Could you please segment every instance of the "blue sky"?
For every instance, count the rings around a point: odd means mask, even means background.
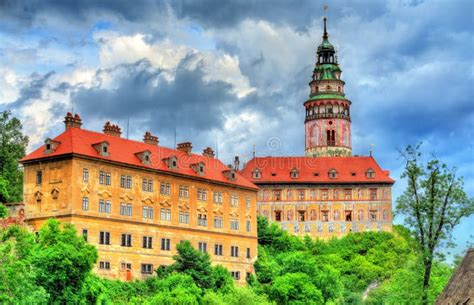
[[[130,137],[140,139],[147,129],[158,135],[163,145],[172,146],[175,128],[178,142],[191,140],[196,151],[219,142],[219,158],[228,163],[237,154],[244,160],[249,159],[255,144],[258,155],[302,155],[304,150],[304,109],[302,105],[309,93],[308,83],[315,60],[315,50],[321,39],[323,2],[306,0],[298,1],[139,1],[86,1],[0,1],[0,110],[9,109],[24,122],[25,131],[31,138],[30,149],[62,131],[64,113],[73,109],[83,117],[85,128],[101,130],[104,122],[110,120],[124,127],[130,118]],[[336,46],[346,86],[346,95],[352,102],[353,149],[355,154],[368,154],[370,144],[374,144],[374,154],[382,167],[390,170],[397,182],[394,187],[394,197],[400,194],[405,185],[400,176],[403,164],[397,150],[422,141],[426,153],[434,152],[441,160],[458,169],[458,174],[464,177],[466,190],[470,197],[474,196],[473,105],[474,3],[468,0],[398,1],[359,0],[353,1],[329,0],[328,27],[331,42]],[[458,251],[473,241],[474,215],[463,221],[455,233]],[[276,151],[267,147],[268,138],[278,137],[280,145]]]

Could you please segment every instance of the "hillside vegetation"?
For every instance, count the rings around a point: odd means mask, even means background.
[[[82,239],[71,225],[61,225],[57,220],[49,220],[36,237],[23,227],[11,226],[0,230],[0,303],[6,304],[210,304],[417,304],[421,302],[423,274],[423,267],[416,247],[407,230],[397,225],[393,233],[379,232],[352,233],[343,238],[324,241],[291,236],[276,225],[269,225],[265,218],[258,218],[259,257],[255,265],[256,275],[250,278],[246,287],[236,287],[228,271],[221,266],[211,266],[209,255],[195,250],[188,241],[178,245],[174,265],[158,267],[155,275],[146,280],[125,282],[102,279],[92,274],[91,270],[97,259],[97,250]],[[448,281],[453,269],[444,263],[435,262],[429,297],[432,303]]]

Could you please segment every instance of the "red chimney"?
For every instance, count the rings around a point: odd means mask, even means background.
[[[177,150],[185,152],[190,155],[192,150],[192,143],[190,142],[185,142],[177,144]]]
[[[144,137],[143,142],[149,144],[154,145],[158,145],[159,141],[157,136],[153,136],[149,131],[146,131]]]
[[[81,128],[82,122],[82,121],[79,115],[75,113],[74,117],[71,112],[68,112],[65,117],[65,119],[64,121],[66,130],[73,127],[76,128]]]
[[[112,124],[108,121],[107,121],[104,126],[103,133],[109,135],[119,137],[121,136],[121,130],[119,126],[117,125]]]
[[[203,156],[211,158],[214,158],[215,157],[214,150],[213,152],[212,148],[208,147],[207,148],[203,150]]]

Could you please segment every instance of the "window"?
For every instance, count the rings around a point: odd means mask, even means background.
[[[249,232],[251,231],[251,223],[248,219],[246,222],[246,231]]]
[[[278,191],[274,191],[274,195],[275,201],[280,201],[281,199],[281,193],[278,189]]]
[[[106,261],[100,261],[99,264],[99,269],[106,270],[110,270],[110,262]]]
[[[238,207],[239,203],[239,199],[237,194],[231,194],[230,197],[230,206],[233,207]]]
[[[322,211],[322,221],[326,222],[329,221],[329,212],[327,211]]]
[[[236,280],[240,280],[240,272],[238,271],[231,271],[231,276]]]
[[[298,199],[301,200],[305,200],[305,191],[303,190],[299,190],[298,195]]]
[[[102,213],[111,213],[111,202],[109,200],[105,200],[101,199],[99,201],[99,212]]]
[[[222,256],[223,254],[223,245],[221,244],[215,244],[214,251],[214,255],[218,256]]]
[[[171,242],[169,238],[162,238],[161,241],[161,250],[166,251],[170,251],[171,247]]]
[[[340,211],[336,210],[334,212],[334,221],[338,221],[339,219],[339,212]]]
[[[83,197],[82,200],[82,210],[84,211],[88,211],[89,209],[89,198],[87,197]]]
[[[327,200],[328,198],[328,190],[322,190],[321,192],[322,196],[321,196],[323,200]]]
[[[330,146],[335,146],[335,131],[333,130],[328,130],[326,131],[327,135],[327,145]],[[331,112],[328,113],[332,113],[332,108],[327,109]],[[330,123],[332,123],[331,121]]]
[[[251,252],[250,248],[245,249],[247,250],[246,253],[246,258],[249,259],[251,258],[251,254],[250,250]]]
[[[36,174],[36,183],[37,185],[42,184],[43,176],[43,172],[41,171],[37,171]]]
[[[207,253],[207,243],[205,242],[198,242],[198,250],[204,253]]]
[[[110,232],[101,231],[99,234],[99,244],[110,245]]]
[[[259,169],[255,169],[252,173],[252,177],[255,179],[260,179],[261,177],[261,173]]]
[[[120,215],[128,216],[132,216],[132,204],[122,203],[120,205]]]
[[[230,229],[233,230],[239,230],[239,220],[237,219],[231,219],[230,222]]]
[[[142,191],[147,191],[148,189],[148,180],[144,178],[142,181]]]
[[[171,221],[171,211],[170,209],[162,208],[160,210],[160,219],[163,221]]]
[[[223,218],[221,217],[214,217],[214,228],[223,228]]]
[[[352,220],[352,211],[345,211],[345,221],[347,222],[351,222]]]
[[[120,184],[121,187],[124,188],[131,189],[132,187],[132,177],[129,175],[121,175]]]
[[[203,189],[199,188],[197,190],[197,200],[202,201],[207,201],[207,191]]]
[[[370,213],[370,220],[373,221],[377,221],[377,211],[375,210],[371,210]]]
[[[207,216],[208,215],[199,213],[198,216],[198,225],[201,226],[207,226]]]
[[[111,173],[106,173],[105,178],[105,185],[111,185]]]
[[[160,192],[161,194],[170,195],[171,191],[170,187],[170,183],[162,182],[161,181],[160,188]]]
[[[305,211],[298,211],[298,221],[300,222],[304,222],[306,219]]]
[[[359,210],[358,213],[358,219],[359,221],[363,221],[364,217],[363,214],[363,210]]]
[[[237,257],[239,256],[238,252],[239,252],[238,246],[231,246],[231,256],[233,257]]]
[[[369,168],[366,173],[366,177],[369,179],[371,179],[375,178],[375,173],[373,169]]]
[[[332,179],[336,179],[337,177],[337,171],[333,169],[329,171],[328,174],[329,178]]]
[[[121,234],[121,246],[126,247],[131,247],[132,245],[132,238],[131,234]]]
[[[213,196],[214,203],[218,204],[222,204],[223,200],[223,196],[222,192],[215,192],[214,191]]]
[[[143,240],[142,247],[146,249],[152,249],[152,245],[153,245],[152,241],[152,237],[150,236],[143,236]]]
[[[246,208],[249,209],[250,209],[251,205],[251,201],[250,197],[247,196],[245,200],[246,200]]]
[[[298,178],[299,174],[298,170],[294,169],[290,172],[290,175],[293,180],[294,179]]]
[[[345,190],[345,199],[347,200],[351,200],[352,194],[351,190]]]
[[[189,222],[189,212],[180,212],[179,215],[179,222],[183,224],[188,224]]]
[[[315,221],[316,219],[316,212],[313,208],[310,212],[310,220]]]
[[[184,198],[189,198],[189,187],[187,186],[180,185],[179,188],[179,197]]]
[[[153,272],[153,265],[151,264],[141,264],[141,273],[144,274],[152,274]]]
[[[293,219],[293,213],[290,209],[288,212],[287,210],[287,219],[288,221],[292,221]]]
[[[121,269],[124,270],[131,270],[132,268],[131,263],[127,263],[123,262],[121,264]]]
[[[104,171],[100,171],[99,174],[99,183],[103,185],[105,184],[105,173]]]
[[[144,206],[142,209],[142,217],[148,219],[153,219],[153,207],[148,206]]]
[[[148,182],[148,186],[147,191],[149,192],[153,192],[153,180],[149,179]]]
[[[88,240],[88,231],[87,229],[83,229],[82,231],[82,235],[85,241],[87,242]]]
[[[83,171],[83,182],[88,182],[89,180],[89,170],[86,168],[84,168]]]
[[[376,200],[377,198],[377,189],[370,189],[370,199],[372,200]]]
[[[282,219],[282,212],[280,211],[275,211],[275,221],[276,221],[280,222]]]

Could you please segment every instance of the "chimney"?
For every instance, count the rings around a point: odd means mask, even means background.
[[[121,130],[119,126],[117,125],[112,124],[108,121],[107,121],[104,126],[103,133],[109,135],[119,137],[121,136]]]
[[[177,146],[177,150],[185,152],[189,155],[191,154],[192,148],[192,143],[190,142],[186,142],[182,143],[178,143]]]
[[[237,156],[235,156],[234,163],[234,168],[235,170],[239,170],[240,162],[239,157]]]
[[[158,145],[159,141],[157,136],[153,136],[149,131],[146,131],[143,139],[144,143],[150,144],[153,145]]]
[[[204,148],[202,155],[209,158],[213,158],[215,157],[214,150],[213,152],[212,148],[208,147],[205,150]]]
[[[73,127],[74,128],[81,128],[82,122],[82,121],[79,115],[75,113],[74,117],[71,112],[68,112],[65,117],[64,121],[66,130]]]

